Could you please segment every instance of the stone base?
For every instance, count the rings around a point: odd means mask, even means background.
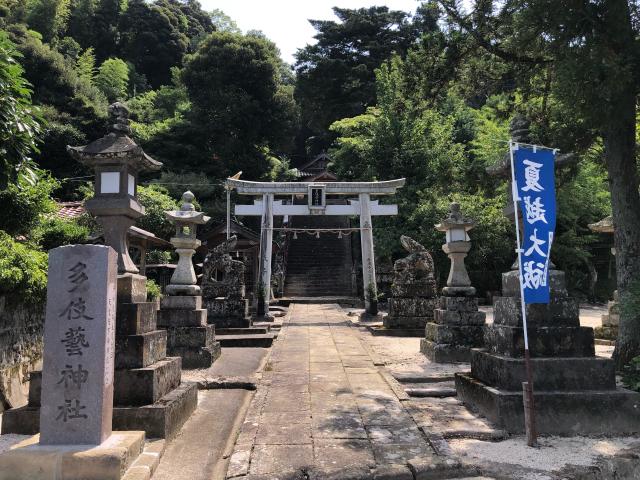
[[[131,464],[143,452],[145,435],[143,431],[129,431],[127,432],[115,432],[104,442],[99,446],[90,446],[42,445],[38,444],[39,434],[34,436],[20,443],[7,452],[0,454],[0,480],[46,480],[54,478],[69,480],[120,480]]]
[[[630,435],[640,433],[640,393],[618,388],[614,390],[546,391],[536,390],[534,381],[534,394],[536,425],[538,433],[545,435],[561,435],[565,436],[584,435]],[[468,374],[456,373],[456,389],[459,399],[473,410],[478,412],[498,427],[515,434],[524,432],[523,390],[515,391],[500,390],[489,386],[479,381]]]
[[[529,347],[532,357],[587,357],[595,355],[593,328],[588,327],[541,327],[537,328],[529,328]],[[484,337],[485,345],[493,353],[515,357],[522,357],[524,353],[524,329],[520,327],[498,325],[494,323],[485,328]]]
[[[438,343],[422,338],[420,345],[420,351],[431,361],[437,363],[466,363],[470,362],[471,356],[471,348],[468,346]]]
[[[383,318],[383,327],[391,329],[420,329],[422,330],[426,327],[427,323],[432,321],[434,317],[428,317],[394,316],[388,315]]]
[[[249,299],[229,299],[220,297],[212,299],[203,299],[204,306],[207,310],[208,324],[214,324],[219,328],[245,328],[251,325],[246,325],[249,314]]]
[[[140,406],[132,406],[128,407],[114,406],[113,413],[113,430],[138,430],[145,431],[148,438],[172,438],[179,430],[195,409],[197,405],[197,385],[193,383],[183,382],[176,388],[162,397],[156,403]],[[33,435],[39,432],[40,408],[26,406],[4,412],[2,422],[2,434],[12,433],[26,435]]]
[[[117,282],[117,303],[139,303],[146,302],[147,295],[146,282],[146,277],[138,274],[127,273],[127,274],[118,275]]]
[[[179,357],[167,357],[164,359],[146,367],[134,369],[120,369],[115,371],[114,384],[114,403],[119,406],[135,406],[151,404],[155,403],[180,384],[181,378],[181,362]]]
[[[197,383],[183,382],[176,388],[163,397],[157,402],[153,404],[135,407],[113,407],[113,428],[119,430],[144,430],[149,438],[172,438],[177,434],[184,423],[194,411],[197,405]]]
[[[618,326],[611,326],[613,325],[608,326],[602,325],[603,326],[593,328],[595,338],[600,339],[613,340],[614,342],[617,338],[619,329]]]
[[[389,316],[394,317],[433,317],[433,311],[436,305],[436,298],[420,298],[422,297],[404,298],[393,297],[389,299]]]
[[[182,358],[182,365],[183,369],[203,369],[208,368],[221,356],[221,347],[220,342],[216,341],[206,347],[174,346],[167,346],[167,354],[173,356],[178,356]]]
[[[170,284],[165,287],[165,291],[168,295],[173,296],[183,295],[190,296],[195,296],[200,295],[201,291],[200,287],[196,285],[176,285]]]

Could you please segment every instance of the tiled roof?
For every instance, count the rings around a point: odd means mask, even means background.
[[[57,217],[64,219],[71,219],[76,218],[82,215],[86,212],[82,201],[75,201],[71,202],[58,202],[58,206]]]

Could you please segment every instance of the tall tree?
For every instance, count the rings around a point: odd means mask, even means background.
[[[290,86],[283,85],[280,72],[282,62],[278,56],[279,52],[273,43],[257,36],[233,34],[228,32],[214,32],[201,45],[196,53],[188,58],[182,74],[182,78],[192,104],[193,118],[203,133],[202,141],[206,144],[212,158],[222,162],[218,168],[220,173],[233,174],[239,169],[258,178],[268,167],[263,148],[282,148],[292,134],[291,128],[295,123],[296,111]]]
[[[320,135],[318,148],[327,148],[331,136],[327,134],[329,125],[336,120],[361,114],[367,107],[375,104],[375,70],[394,53],[404,55],[409,47],[415,43],[422,25],[420,14],[414,24],[409,13],[390,10],[386,7],[374,7],[355,9],[347,9],[335,7],[334,12],[339,21],[309,20],[317,32],[315,36],[317,42],[298,51],[295,66],[297,75],[296,98],[301,107],[303,124],[308,130],[308,135]]]
[[[23,76],[23,70],[17,61],[19,54],[5,32],[0,32],[0,99],[0,163],[0,190],[5,190],[9,182],[15,182],[19,174],[24,172],[30,162],[32,153],[36,150],[36,143],[40,132],[39,113],[31,106],[31,92],[28,84]]]
[[[622,297],[626,296],[640,269],[640,200],[636,156],[636,102],[640,87],[638,19],[632,19],[632,13],[637,13],[637,1],[617,0],[575,0],[564,2],[549,0],[516,0],[508,2],[477,1],[470,15],[462,12],[454,0],[438,0],[449,17],[473,36],[478,45],[505,61],[522,65],[531,71],[550,69],[551,87],[564,106],[575,118],[587,123],[602,137],[611,193],[611,201],[615,227],[616,269],[618,288]],[[614,353],[619,368],[640,353],[640,317],[623,313],[620,322],[620,332]]]

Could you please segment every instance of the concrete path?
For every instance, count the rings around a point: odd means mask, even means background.
[[[452,466],[455,462],[438,460],[433,449],[376,366],[368,349],[361,340],[357,328],[351,327],[345,312],[338,305],[293,304],[274,347],[236,443],[226,478],[277,478],[285,478],[287,472],[331,471],[354,467],[382,472],[394,468],[398,474],[388,478],[414,478],[407,465],[411,466],[414,476],[422,463],[433,470],[435,464]],[[338,475],[334,478],[352,478]]]

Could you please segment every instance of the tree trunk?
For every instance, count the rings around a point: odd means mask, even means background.
[[[609,117],[603,135],[611,195],[612,212],[615,227],[614,240],[616,251],[616,263],[617,285],[621,300],[623,301],[633,280],[640,279],[640,198],[635,155],[635,95],[631,93],[619,95],[616,111],[617,115]],[[635,356],[640,355],[640,311],[632,315],[625,313],[621,314],[619,332],[614,355],[617,367],[620,368],[626,364]]]
[[[627,0],[606,0],[602,22],[597,34],[599,43],[613,54],[614,64],[610,66],[606,86],[610,99],[603,107],[603,123],[602,132],[610,186],[612,210],[615,229],[614,240],[616,251],[617,286],[622,303],[625,299],[633,282],[640,278],[640,200],[636,156],[636,101],[637,85],[634,77],[635,51],[635,39]],[[614,353],[617,368],[620,369],[634,357],[640,355],[640,312],[629,312],[623,311],[620,318],[619,332]]]

